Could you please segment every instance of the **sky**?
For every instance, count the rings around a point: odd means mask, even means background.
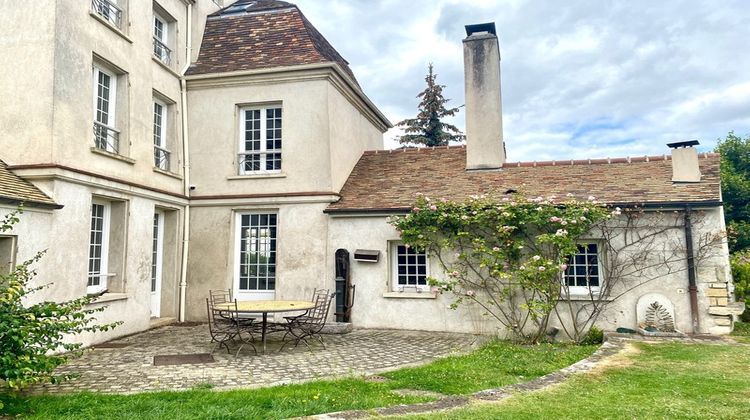
[[[495,22],[500,43],[504,135],[509,161],[521,161],[655,155],[670,153],[665,143],[694,139],[701,141],[700,151],[710,151],[730,130],[743,137],[750,134],[750,0],[698,1],[589,0],[585,1],[460,0],[292,0],[349,63],[365,93],[393,123],[417,115],[417,94],[424,89],[427,66],[431,61],[452,107],[464,105],[462,41],[466,24]],[[397,148],[395,128],[385,134],[385,148]],[[448,121],[464,129],[462,112]]]

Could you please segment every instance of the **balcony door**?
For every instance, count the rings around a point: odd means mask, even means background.
[[[160,317],[161,296],[163,265],[163,256],[164,252],[163,248],[164,236],[164,220],[165,222],[164,212],[158,211],[154,213],[153,222],[152,262],[150,289],[151,299],[150,298],[151,317]]]
[[[275,296],[276,274],[277,214],[268,212],[257,213],[237,213],[235,239],[236,251],[234,281],[234,294],[238,300],[272,300]]]

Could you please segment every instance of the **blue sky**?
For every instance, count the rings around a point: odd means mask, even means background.
[[[446,85],[446,95],[454,106],[463,104],[463,61],[461,40],[465,35],[463,25],[495,21],[500,39],[505,140],[510,161],[628,156],[669,153],[665,143],[688,139],[700,139],[702,150],[712,150],[716,140],[733,130],[740,135],[750,135],[750,4],[746,1],[587,1],[569,0],[565,2],[506,0],[501,1],[415,0],[407,1],[342,0],[296,0],[297,6],[350,63],[365,92],[393,123],[416,114],[416,94],[423,89],[427,63],[434,62],[439,82]],[[391,139],[399,133],[392,131],[386,133],[386,147],[397,147]],[[464,123],[461,113],[453,122],[463,129]]]

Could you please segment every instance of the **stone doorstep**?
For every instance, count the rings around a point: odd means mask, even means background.
[[[151,318],[150,321],[149,329],[152,329],[161,327],[169,325],[176,323],[176,318],[172,317],[165,317],[161,318]]]

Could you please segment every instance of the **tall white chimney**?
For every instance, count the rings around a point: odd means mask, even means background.
[[[671,157],[673,173],[672,182],[700,182],[701,176],[697,151],[694,146],[700,143],[696,140],[678,142],[667,144],[672,150],[672,155]]]
[[[506,159],[503,139],[500,74],[500,59],[499,44],[494,23],[466,25],[467,38],[463,40],[464,56],[465,86],[467,170],[497,169],[501,168]]]

